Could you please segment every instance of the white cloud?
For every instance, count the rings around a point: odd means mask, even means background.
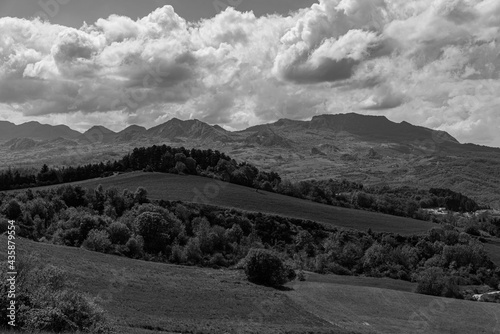
[[[80,127],[93,122],[100,123],[99,116],[109,115],[108,127],[121,128],[133,122],[150,127],[172,117],[193,118],[237,128],[286,117],[304,120],[318,113],[356,111],[362,113],[383,114],[397,121],[403,120],[448,131],[460,140],[500,146],[500,121],[498,93],[500,86],[500,4],[497,0],[320,0],[315,5],[286,16],[274,15],[257,17],[251,12],[242,13],[230,7],[213,18],[190,23],[178,16],[170,5],[160,8],[144,18],[136,19],[114,15],[76,29],[55,25],[35,19],[0,18],[0,99],[2,110],[10,110],[17,120],[27,120],[33,117],[52,123],[67,121]]]

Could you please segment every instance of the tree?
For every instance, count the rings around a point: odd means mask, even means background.
[[[185,165],[187,169],[189,174],[197,174],[196,168],[197,166],[196,160],[194,160],[194,159],[190,157],[186,159],[185,164]]]
[[[423,271],[418,275],[417,280],[417,285],[416,292],[423,294],[437,296],[441,296],[445,288],[444,273],[442,269],[438,267],[432,267]]]
[[[124,224],[119,222],[113,222],[108,228],[109,237],[112,243],[122,245],[126,244],[130,237],[130,231],[128,227]]]
[[[245,259],[245,272],[248,280],[254,283],[269,286],[280,286],[289,281],[289,270],[283,262],[274,252],[263,249],[251,249]]]
[[[138,234],[142,236],[144,240],[144,251],[151,253],[156,254],[164,250],[166,245],[165,244],[169,237],[168,233],[169,229],[169,226],[167,222],[161,214],[153,212],[144,212],[137,217],[135,223],[137,227]]]
[[[98,252],[107,253],[111,248],[111,241],[109,240],[109,236],[108,232],[101,230],[96,230],[94,229],[89,232],[87,239],[83,242],[82,247],[86,248],[86,249]]]
[[[7,204],[7,205],[5,209],[4,208],[4,212],[7,218],[11,220],[15,220],[21,215],[22,211],[21,206],[17,200],[13,199]]]
[[[142,187],[138,187],[134,194],[134,200],[135,202],[140,204],[147,203],[149,202],[147,198],[147,196],[148,194],[146,189]]]

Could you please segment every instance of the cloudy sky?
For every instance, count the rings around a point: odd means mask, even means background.
[[[317,114],[352,112],[385,116],[394,121],[402,121],[447,131],[461,141],[500,147],[500,0],[165,0],[0,0],[0,118],[16,123],[33,120],[51,124],[63,123],[79,130],[85,130],[96,123],[117,131],[133,123],[150,127],[176,117],[183,119],[195,118],[231,129],[238,129],[283,118],[307,119]]]

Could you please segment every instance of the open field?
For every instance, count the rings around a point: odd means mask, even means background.
[[[484,244],[485,249],[488,253],[491,259],[496,265],[500,267],[500,239],[498,238],[491,238],[486,241],[488,242]]]
[[[183,176],[172,174],[134,172],[106,178],[75,182],[84,187],[95,188],[100,184],[105,188],[113,186],[119,189],[128,189],[132,191],[141,186],[148,190],[148,198],[157,199],[187,201],[207,204],[250,211],[254,211],[310,220],[352,229],[363,230],[370,228],[374,231],[389,232],[404,234],[423,233],[436,225],[429,222],[365,211],[349,209],[331,206],[291,197],[262,191],[257,192],[253,189],[233,184],[216,181],[212,179],[195,176]]]
[[[16,242],[19,257],[35,253],[48,263],[66,269],[78,289],[102,300],[101,305],[109,314],[113,323],[118,327],[118,333],[151,333],[155,332],[168,333],[282,333],[286,331],[292,333],[354,333],[339,328],[311,314],[289,298],[285,292],[252,284],[245,280],[242,272],[235,270],[220,270],[170,265],[136,260],[93,252],[82,249],[38,243],[18,238]],[[0,236],[1,245],[7,245],[6,236]],[[3,251],[0,256],[3,262],[6,256]]]
[[[430,297],[409,292],[415,287],[413,283],[383,279],[357,277],[325,276],[307,272],[307,282],[290,282],[285,290],[276,290],[252,284],[246,281],[241,271],[233,270],[224,270],[179,266],[142,261],[87,251],[82,249],[38,243],[18,238],[16,242],[19,258],[28,254],[37,254],[48,263],[58,266],[68,271],[77,288],[101,299],[100,303],[107,312],[120,333],[300,333],[488,333],[495,334],[500,333],[500,305]],[[0,242],[6,245],[6,236],[0,236]],[[0,258],[3,262],[6,255],[2,251]]]
[[[317,279],[314,275],[304,282],[293,281],[287,285],[293,289],[286,294],[311,313],[331,323],[347,329],[363,333],[403,333],[407,334],[418,333],[435,334],[442,333],[483,333],[496,334],[500,333],[500,304],[474,302],[422,295],[408,292],[369,287],[351,286],[344,284],[338,284],[335,279],[328,283],[328,277]]]

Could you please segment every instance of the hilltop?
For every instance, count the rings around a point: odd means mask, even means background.
[[[10,166],[39,168],[42,163],[64,166],[109,160],[129,152],[135,147],[165,144],[169,145],[218,150],[231,156],[239,161],[247,161],[264,170],[272,170],[291,180],[318,179],[346,179],[368,185],[404,186],[410,184],[423,188],[442,187],[463,193],[495,208],[500,208],[500,149],[470,144],[461,144],[448,133],[413,125],[407,122],[395,123],[383,116],[367,116],[352,113],[336,115],[318,115],[307,121],[282,119],[273,123],[254,126],[241,131],[228,131],[217,125],[210,125],[198,120],[180,120],[175,118],[150,129],[132,125],[117,133],[98,125],[81,134],[76,131],[66,135],[60,131],[62,127],[54,127],[50,132],[60,140],[48,142],[51,137],[47,134],[26,139],[30,134],[19,130],[27,125],[1,124],[11,130],[3,132],[3,140],[10,143],[0,145],[0,152],[3,158],[0,168],[6,168]]]

